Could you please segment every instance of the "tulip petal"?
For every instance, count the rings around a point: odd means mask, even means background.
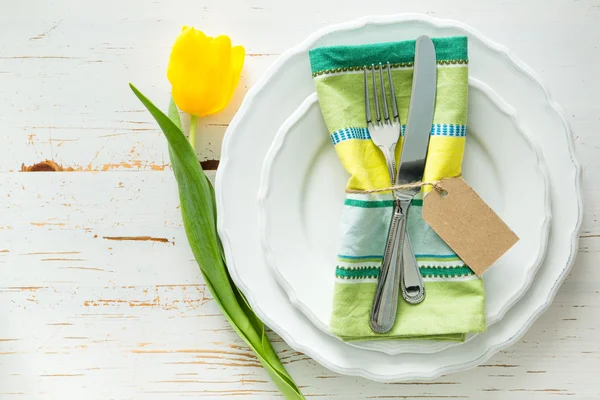
[[[200,116],[210,115],[220,111],[228,104],[239,81],[244,59],[244,49],[240,46],[231,47],[231,38],[225,35],[221,35],[214,38],[207,36],[202,32],[191,27],[184,26],[173,46],[167,71],[167,76],[172,86],[172,95],[175,102],[180,109],[189,114]]]
[[[214,90],[210,94],[205,115],[215,114],[215,110],[223,109],[222,104],[227,101],[229,86],[229,73],[231,62],[231,41],[229,37],[224,35],[222,35],[215,38],[212,44],[215,51],[217,63],[217,67],[212,73],[210,77]]]
[[[190,27],[184,29],[173,45],[167,72],[167,76],[173,88],[173,98],[180,109],[190,114],[199,115],[206,113],[205,99],[212,89],[209,82],[206,78],[212,68],[206,61],[215,59],[211,51],[210,41],[203,32]]]
[[[219,103],[210,111],[210,114],[218,113],[224,109],[230,101],[239,82],[244,61],[245,49],[241,46],[234,46],[231,50],[231,63],[227,71],[226,83],[223,87],[222,92],[222,96]]]

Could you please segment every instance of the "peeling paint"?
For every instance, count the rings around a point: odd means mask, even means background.
[[[103,236],[103,239],[109,240],[124,241],[151,241],[156,242],[169,243],[169,240],[165,238],[152,237],[148,236],[133,236],[129,237],[119,236],[113,237],[107,236]]]

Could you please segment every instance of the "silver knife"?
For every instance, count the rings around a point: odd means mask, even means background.
[[[412,304],[417,304],[424,300],[425,294],[423,282],[406,228],[407,217],[413,197],[420,192],[420,188],[396,191],[393,212],[388,234],[381,270],[371,314],[370,325],[375,332],[382,333],[388,332],[394,325],[398,300],[398,289],[400,286],[404,300]],[[422,35],[416,42],[414,67],[411,98],[400,163],[396,180],[396,185],[421,181],[423,176],[434,112],[436,89],[436,79],[437,71],[435,49],[430,38]]]

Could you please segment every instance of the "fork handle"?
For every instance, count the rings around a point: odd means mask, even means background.
[[[396,172],[395,153],[396,143],[392,143],[389,147],[383,146],[378,146],[383,154],[385,159],[388,170],[389,175],[391,184],[393,184],[395,180]]]
[[[404,248],[406,240],[410,240],[406,234],[407,211],[410,205],[410,201],[395,199],[392,217],[389,228],[382,265],[370,317],[370,325],[373,331],[377,333],[385,333],[391,330],[395,321],[398,302],[398,292],[402,273]],[[407,243],[411,248],[410,243]]]

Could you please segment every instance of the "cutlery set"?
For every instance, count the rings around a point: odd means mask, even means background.
[[[414,183],[421,180],[424,172],[434,111],[436,90],[436,57],[433,43],[428,36],[420,36],[416,42],[414,67],[411,98],[398,171],[395,167],[395,149],[401,133],[394,86],[388,61],[387,68],[393,117],[390,121],[386,97],[383,76],[383,66],[379,64],[380,87],[384,119],[382,123],[376,84],[374,65],[371,68],[376,116],[376,125],[372,122],[368,88],[367,69],[364,69],[365,111],[368,129],[372,140],[385,156],[391,182],[396,185]],[[403,299],[410,304],[418,304],[425,299],[425,290],[410,238],[406,229],[407,218],[413,198],[421,189],[417,187],[413,189],[394,190],[394,205],[379,278],[371,312],[370,325],[374,332],[383,333],[390,331],[395,321],[398,302],[398,291],[400,286]]]

